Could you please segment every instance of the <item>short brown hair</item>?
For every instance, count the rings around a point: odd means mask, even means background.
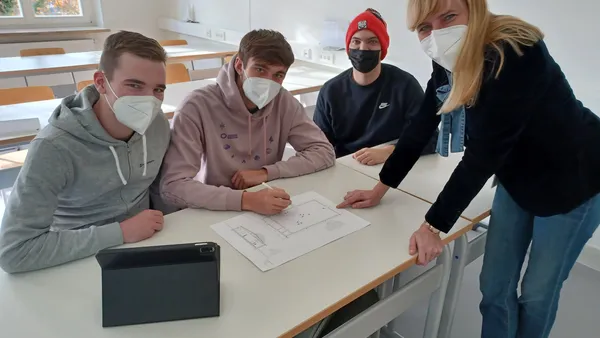
[[[117,68],[120,56],[125,53],[129,53],[141,58],[158,62],[166,63],[167,57],[166,51],[163,48],[156,40],[135,32],[125,31],[121,31],[111,35],[105,41],[99,65],[99,70],[104,72],[109,80],[111,79],[115,69]]]
[[[248,32],[241,40],[239,48],[238,57],[243,61],[244,67],[250,58],[254,58],[272,65],[282,65],[289,68],[295,61],[294,55],[290,45],[281,33],[273,30],[263,29],[259,29]]]

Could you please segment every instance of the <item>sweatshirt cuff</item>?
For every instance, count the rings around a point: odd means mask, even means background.
[[[266,170],[267,170],[267,181],[271,181],[277,179],[279,179],[281,176],[279,168],[276,164],[271,165],[266,166],[262,167]]]
[[[121,231],[120,223],[116,222],[108,224],[101,226],[97,226],[96,230],[98,238],[98,242],[101,248],[101,249],[123,244],[124,243],[123,238],[122,229]]]
[[[425,216],[425,220],[431,225],[442,232],[447,233],[450,231],[457,220],[460,216],[460,212],[456,215],[451,216],[453,217],[448,217],[448,215],[444,215],[444,210],[440,210],[440,207],[435,202],[427,212]]]
[[[231,189],[227,194],[226,197],[226,210],[231,211],[242,211],[242,196],[244,191],[242,190],[235,190]]]

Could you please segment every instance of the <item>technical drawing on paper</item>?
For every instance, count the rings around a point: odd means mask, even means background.
[[[258,249],[265,246],[264,240],[259,235],[248,230],[242,226],[239,226],[231,229],[234,231],[247,242],[251,245]]]
[[[292,197],[293,204],[280,214],[271,216],[263,216],[252,213],[245,213],[220,223],[215,224],[211,227],[222,237],[263,271],[268,270],[298,257],[369,225],[368,222],[345,210],[336,209],[334,204],[316,193],[310,192]]]
[[[280,214],[263,218],[264,222],[276,230],[285,237],[288,237],[298,232],[341,215],[338,212],[315,200],[311,200],[299,205],[292,205]]]

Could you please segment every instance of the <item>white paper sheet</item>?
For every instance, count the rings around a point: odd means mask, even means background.
[[[222,237],[237,250],[255,264],[261,271],[267,271],[312,251],[329,243],[370,225],[369,222],[343,209],[336,209],[333,203],[315,192],[309,192],[292,197],[292,205],[280,214],[272,216],[264,216],[253,213],[246,213],[223,222],[212,225],[212,229]]]

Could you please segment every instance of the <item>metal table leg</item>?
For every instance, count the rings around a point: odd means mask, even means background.
[[[436,338],[439,331],[441,318],[443,313],[444,301],[448,287],[448,283],[451,271],[452,260],[452,256],[449,245],[446,245],[441,256],[438,257],[436,265],[441,265],[443,269],[442,279],[439,288],[431,295],[428,312],[425,323],[425,331],[423,337],[426,338]]]
[[[466,233],[464,234],[454,241],[453,259],[452,261],[450,277],[443,307],[443,313],[440,324],[438,338],[445,338],[450,336],[451,329],[457,303],[459,298],[460,290],[463,278],[465,266],[467,265],[469,244]]]
[[[437,260],[435,266],[386,297],[327,335],[326,338],[362,338],[367,337],[377,331],[402,313],[421,301],[427,295],[431,296],[430,307],[427,316],[424,338],[436,338],[443,309],[443,302],[451,269],[451,253],[449,247],[445,246],[442,254]]]

